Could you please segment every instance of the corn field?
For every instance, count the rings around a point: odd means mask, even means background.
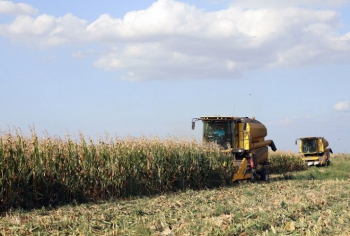
[[[301,158],[298,154],[290,152],[284,152],[278,151],[276,152],[270,152],[269,155],[270,164],[269,168],[271,173],[278,174],[285,174],[289,172],[292,172],[305,170],[308,168],[307,165]]]
[[[108,137],[95,141],[90,138],[86,138],[81,134],[78,138],[72,139],[69,135],[65,138],[47,137],[41,138],[33,131],[29,137],[17,132],[13,134],[9,132],[0,135],[0,211],[18,207],[26,209],[44,206],[53,206],[74,201],[78,202],[95,201],[112,198],[159,194],[164,192],[190,189],[200,189],[229,185],[234,169],[230,157],[222,154],[218,146],[204,146],[195,141],[183,140],[174,138],[160,139],[156,137],[150,138],[140,137],[112,138]],[[295,166],[300,165],[296,157],[292,159],[281,154],[272,158],[272,172],[276,172],[286,159],[290,164],[284,166],[282,171],[293,171],[303,169]],[[298,164],[292,164],[293,159]]]

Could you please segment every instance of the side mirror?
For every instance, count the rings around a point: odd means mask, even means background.
[[[195,121],[192,121],[192,130],[196,129],[195,128]]]

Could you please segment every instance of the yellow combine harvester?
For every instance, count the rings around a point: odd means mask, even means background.
[[[322,165],[329,165],[330,163],[330,153],[333,153],[332,149],[328,147],[329,143],[328,142],[325,138],[321,137],[306,137],[298,139],[297,139],[295,143],[297,144],[297,141],[300,140],[299,145],[299,153],[301,154],[302,158],[306,163],[307,161],[308,166],[315,165],[317,166]]]
[[[269,173],[267,168],[268,162],[268,146],[270,146],[273,151],[277,150],[273,141],[271,140],[263,140],[267,135],[267,130],[265,126],[254,118],[242,117],[214,116],[204,116],[206,117],[194,118],[192,120],[192,129],[195,129],[195,122],[199,120],[203,121],[203,132],[202,141],[205,143],[214,143],[223,147],[223,152],[232,155],[235,165],[238,169],[233,176],[232,181],[250,179],[254,180],[259,179],[269,181]]]

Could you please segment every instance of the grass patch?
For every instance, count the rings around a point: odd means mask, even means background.
[[[286,179],[290,179],[303,180],[301,179],[310,180],[328,180],[332,179],[345,180],[350,178],[350,155],[342,154],[336,154],[331,157],[331,166],[310,166],[307,170],[291,173],[289,172],[284,174],[283,177]]]

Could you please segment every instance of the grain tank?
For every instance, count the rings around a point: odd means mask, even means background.
[[[323,137],[305,137],[296,140],[296,145],[298,140],[300,140],[299,145],[299,154],[300,152],[302,159],[309,165],[307,166],[316,165],[329,165],[330,163],[330,153],[333,153],[332,149],[328,147],[329,144],[327,140]]]
[[[254,118],[242,117],[218,116],[206,116],[198,118],[192,118],[192,129],[195,129],[195,122],[199,120],[203,121],[203,127],[202,142],[207,143],[214,143],[219,145],[223,148],[222,152],[230,154],[238,170],[233,175],[232,181],[247,179],[255,179],[259,178],[266,181],[269,181],[269,175],[267,167],[268,163],[268,146],[270,146],[273,151],[277,150],[273,141],[271,140],[264,140],[267,135],[267,130],[265,126]]]

